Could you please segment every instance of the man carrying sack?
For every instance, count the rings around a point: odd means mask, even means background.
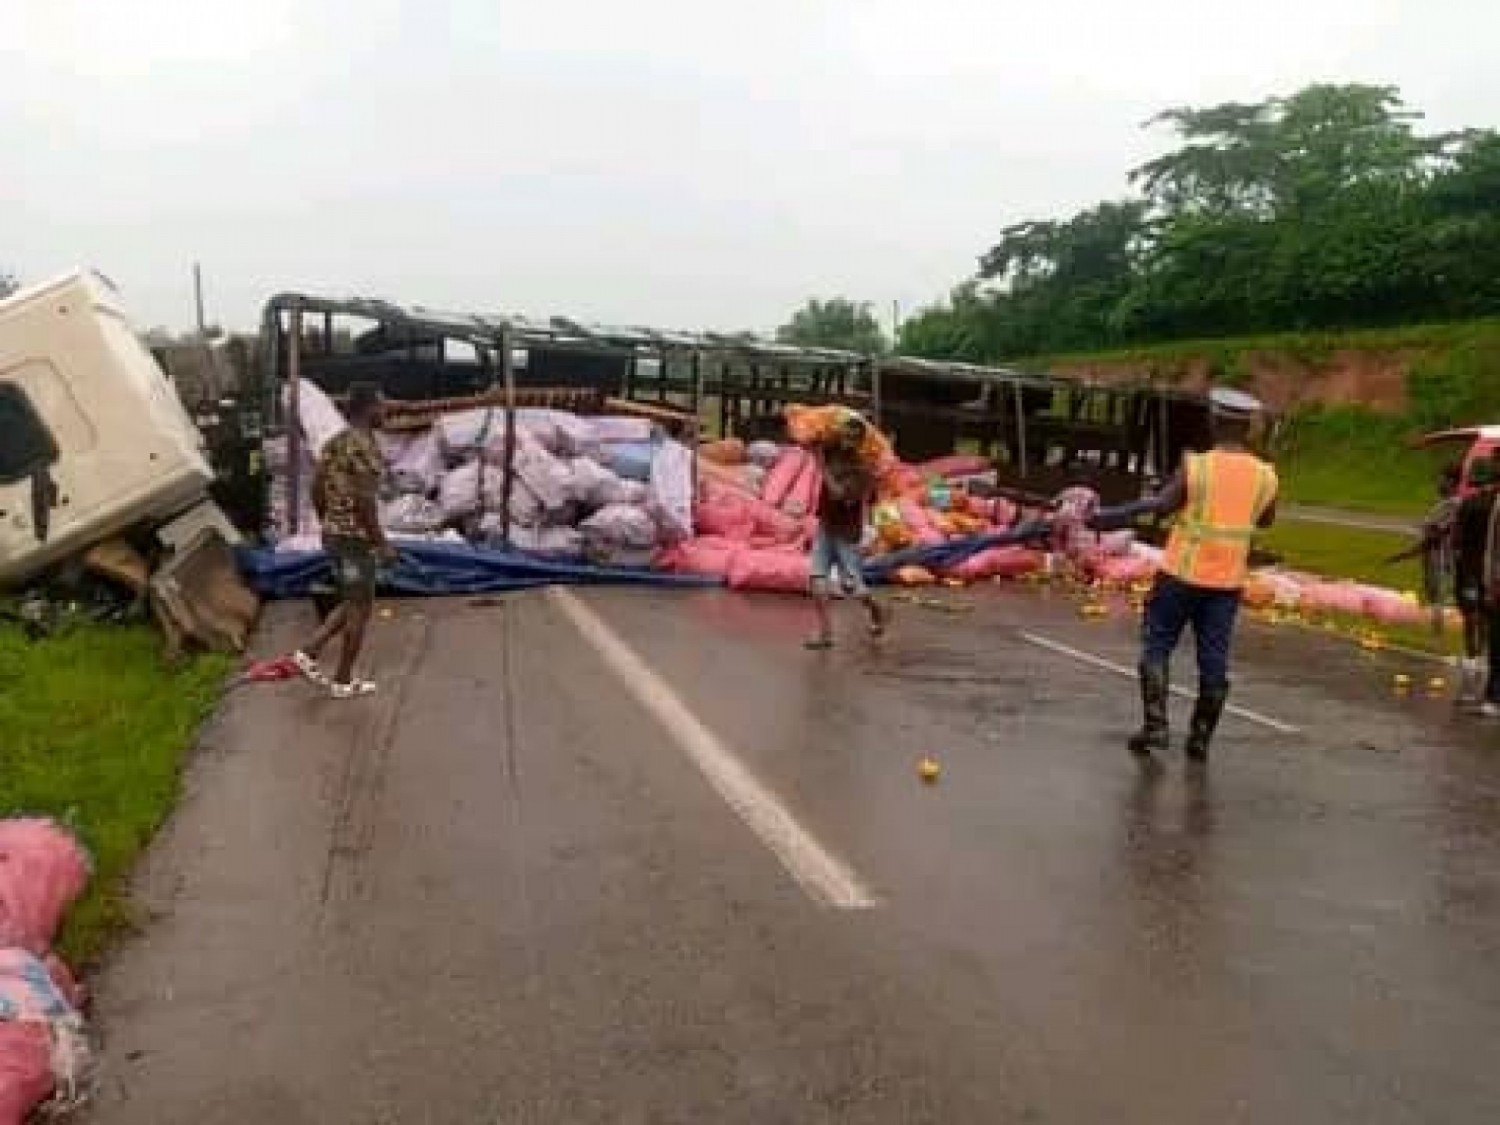
[[[1182,467],[1155,498],[1099,512],[1089,524],[1097,531],[1126,526],[1141,514],[1176,515],[1161,566],[1145,607],[1139,677],[1144,716],[1141,729],[1128,741],[1131,754],[1144,759],[1169,747],[1169,670],[1171,656],[1187,625],[1192,624],[1196,644],[1199,684],[1184,754],[1193,762],[1204,762],[1230,692],[1229,664],[1232,641],[1255,531],[1274,523],[1278,479],[1273,467],[1249,449],[1250,432],[1261,413],[1261,404],[1249,395],[1222,388],[1209,395],[1214,447],[1205,453],[1187,453]]]

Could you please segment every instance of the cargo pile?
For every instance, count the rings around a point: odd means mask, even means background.
[[[498,549],[505,547],[549,560],[614,567],[648,567],[659,549],[692,533],[692,452],[659,432],[649,420],[630,416],[586,418],[559,410],[523,409],[516,412],[513,441],[508,438],[505,410],[483,407],[442,415],[429,428],[378,435],[388,471],[381,506],[382,523],[393,541],[464,541]],[[285,439],[267,442],[267,465],[276,483],[272,495],[272,535],[280,552],[316,551],[321,543],[309,492],[317,458],[325,444],[347,427],[334,402],[312,383],[300,387],[301,464],[292,474]]]
[[[0,818],[0,1125],[22,1125],[40,1105],[56,1112],[73,1108],[87,1096],[93,1062],[81,1012],[85,995],[68,967],[51,949],[65,914],[84,889],[91,870],[87,854],[72,833],[51,820],[40,818]]]
[[[586,417],[549,409],[517,409],[513,443],[507,440],[504,409],[466,409],[440,415],[426,428],[379,434],[388,470],[381,511],[388,534],[396,541],[465,543],[557,563],[637,569],[721,581],[734,589],[805,593],[821,482],[818,460],[808,448],[838,425],[846,407],[789,407],[787,412],[788,443],[727,439],[702,443],[695,452],[664,435],[649,419],[631,416]],[[1000,494],[988,459],[962,453],[915,465],[902,462],[884,438],[872,428],[862,452],[879,484],[863,546],[872,575],[900,586],[961,585],[997,579],[1054,578],[1092,589],[1142,591],[1154,577],[1162,552],[1126,531],[1096,533],[1087,528],[1100,500],[1088,487],[1069,487],[1038,510],[1023,510]],[[1256,571],[1245,590],[1246,606],[1272,618],[1349,618],[1376,627],[1422,624],[1431,612],[1410,593],[1275,569]],[[272,533],[277,552],[317,551],[321,543],[309,496],[317,454],[347,425],[334,403],[313,384],[300,388],[301,466],[291,474],[284,440],[266,443],[273,478]],[[511,478],[507,497],[505,464],[510,458]]]

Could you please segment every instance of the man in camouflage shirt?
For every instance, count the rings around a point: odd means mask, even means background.
[[[311,642],[295,653],[294,660],[305,675],[318,684],[328,683],[318,664],[324,650],[337,636],[342,638],[339,665],[330,687],[333,698],[347,699],[374,693],[373,682],[354,678],[353,667],[361,649],[373,608],[379,564],[395,560],[396,554],[380,525],[378,502],[384,462],[374,435],[384,410],[379,388],[361,383],[351,387],[348,414],[350,427],[327,443],[320,456],[312,490],[312,500],[321,524],[323,543],[331,562],[340,602]]]

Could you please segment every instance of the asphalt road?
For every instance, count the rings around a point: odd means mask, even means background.
[[[1103,665],[1133,661],[1129,616],[1087,623],[1065,599],[1029,589],[954,596],[966,614],[908,605],[881,649],[858,639],[827,656],[799,650],[807,609],[798,599],[633,591],[526,594],[489,604],[401,603],[373,636],[379,699],[335,705],[300,684],[242,689],[223,709],[188,776],[186,801],[149,858],[139,892],[151,918],[104,974],[98,1004],[108,1069],[91,1121],[113,1125],[453,1123],[917,1123],[1492,1122],[1500,1118],[1500,732],[1456,717],[1446,701],[1392,696],[1390,662],[1297,633],[1245,635],[1236,701],[1207,774],[1188,772],[1177,755],[1145,772],[1121,748],[1135,715],[1132,683]],[[284,649],[306,610],[276,606],[261,645]],[[922,785],[914,763],[930,753],[944,768],[937,785]]]

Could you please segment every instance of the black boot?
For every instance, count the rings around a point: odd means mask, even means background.
[[[1128,746],[1132,755],[1142,758],[1167,749],[1169,744],[1168,709],[1168,673],[1166,667],[1157,665],[1141,665],[1138,671],[1143,709],[1143,724],[1141,730],[1130,738]]]
[[[1213,688],[1201,688],[1192,714],[1189,734],[1184,751],[1190,761],[1201,763],[1207,760],[1210,744],[1227,702],[1229,687],[1225,685]]]

